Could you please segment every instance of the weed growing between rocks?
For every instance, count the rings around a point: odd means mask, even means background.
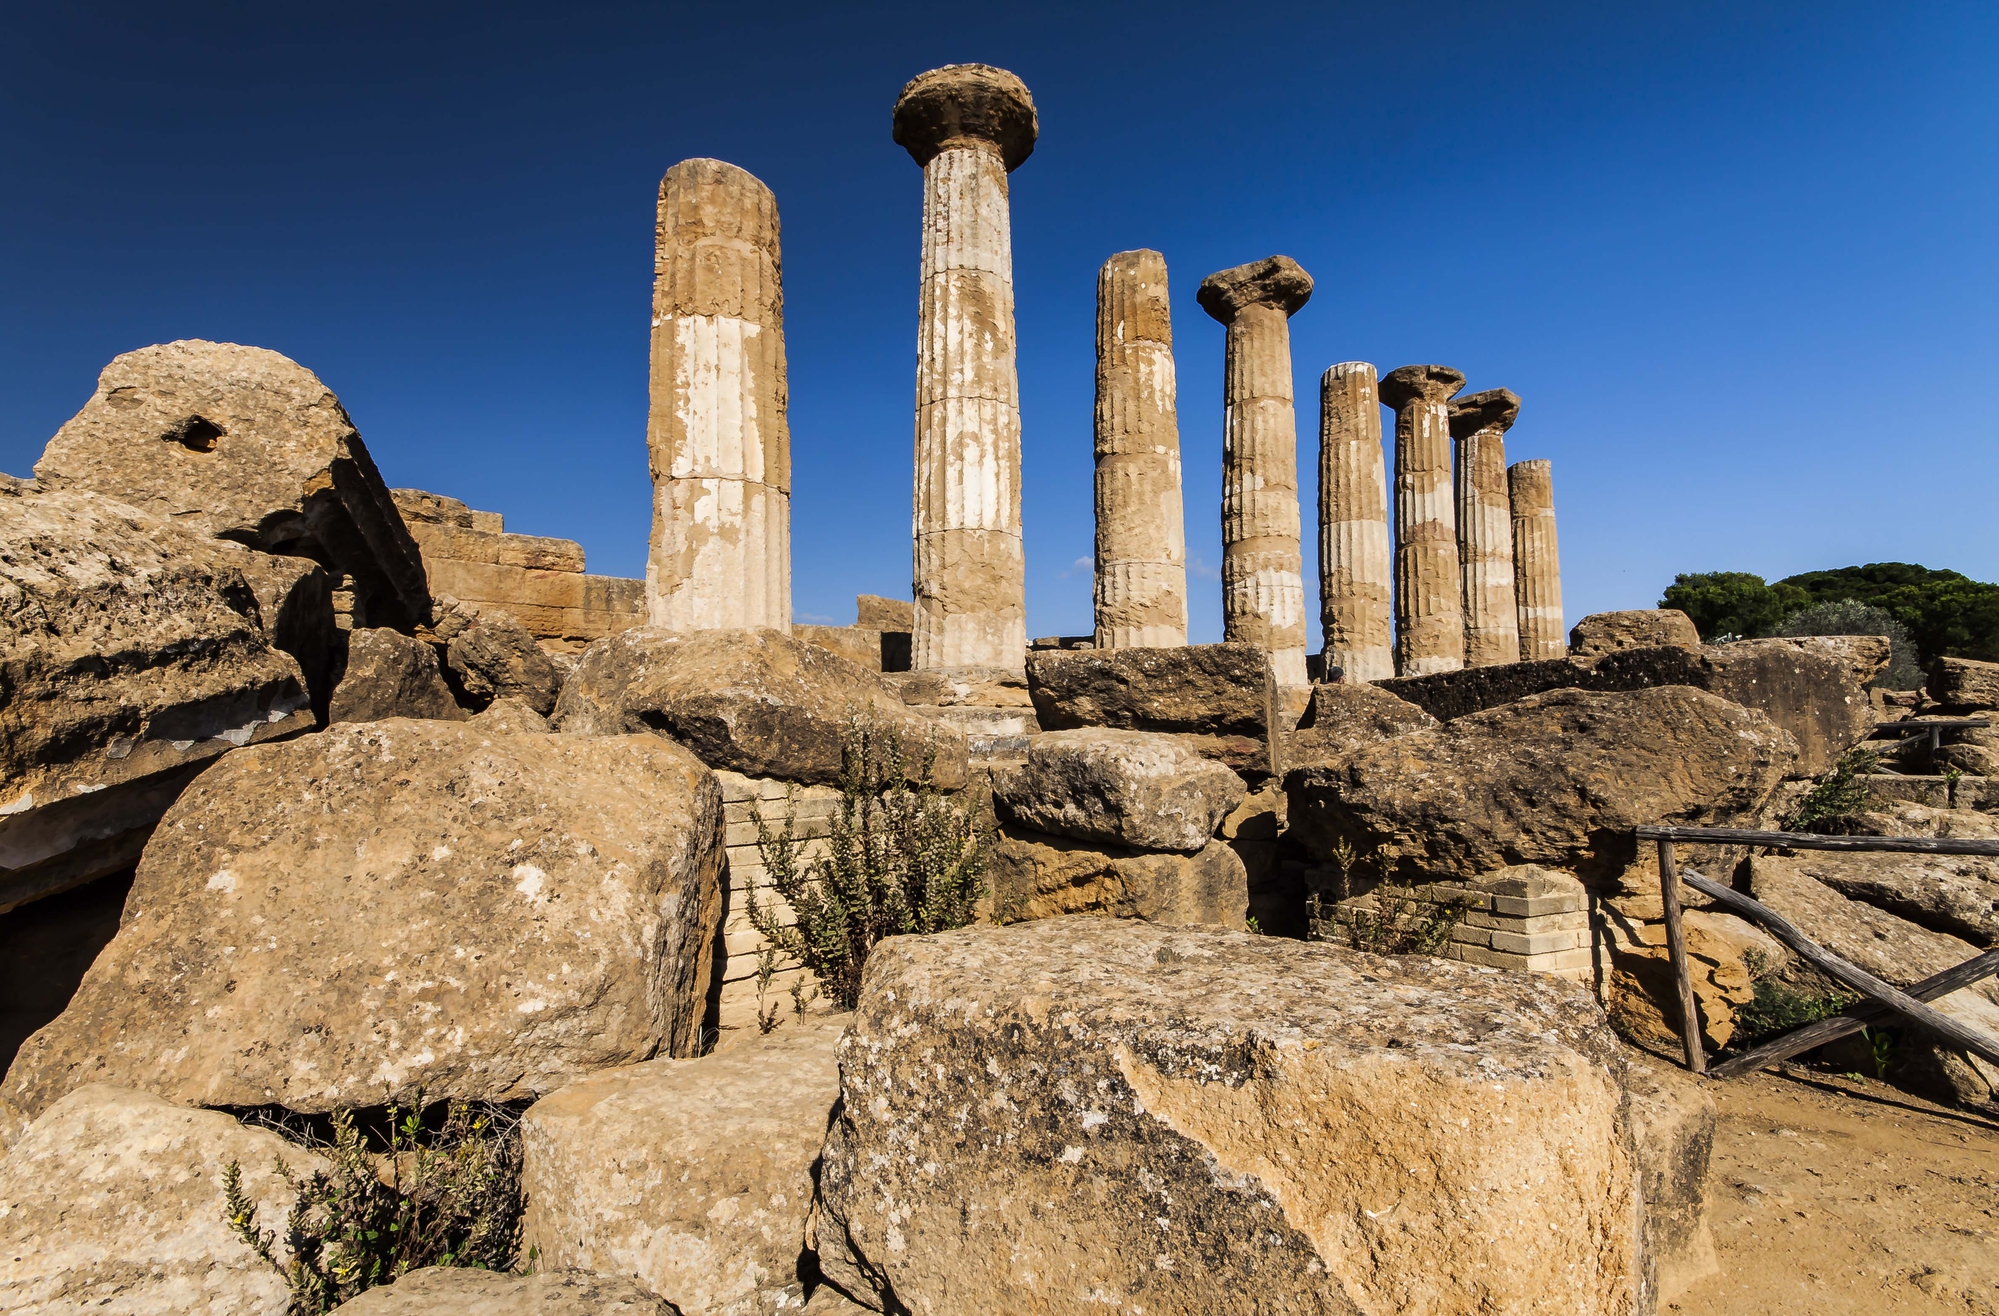
[[[1880,759],[1877,751],[1857,746],[1843,754],[1833,767],[1818,780],[1793,813],[1782,823],[1785,830],[1826,834],[1841,834],[1850,828],[1852,817],[1866,808],[1870,791],[1864,776],[1876,770]]]
[[[1423,894],[1418,887],[1383,878],[1373,889],[1357,899],[1353,896],[1355,871],[1365,864],[1383,870],[1378,850],[1363,856],[1348,842],[1342,839],[1332,852],[1337,871],[1337,901],[1327,908],[1316,890],[1308,898],[1308,940],[1329,942],[1376,954],[1436,954],[1450,942],[1452,932],[1470,910],[1465,900],[1437,900]]]
[[[753,926],[769,942],[810,970],[844,1010],[857,1006],[864,963],[876,944],[889,936],[942,931],[970,924],[983,889],[983,868],[991,840],[982,799],[953,800],[930,785],[935,751],[929,752],[911,784],[904,744],[894,728],[856,717],[844,731],[840,800],[825,855],[804,862],[790,819],[779,833],[757,818],[759,851],[773,886],[796,917],[796,923],[784,922],[781,909],[750,896],[746,911]]]
[[[1803,963],[1790,972],[1796,979],[1780,974],[1761,952],[1751,949],[1745,953],[1745,965],[1753,980],[1753,1000],[1735,1011],[1735,1031],[1730,1040],[1730,1050],[1746,1051],[1800,1027],[1839,1014],[1860,999]]]
[[[291,1290],[290,1316],[319,1316],[371,1287],[392,1282],[410,1270],[434,1265],[507,1270],[516,1259],[521,1208],[521,1155],[517,1112],[496,1103],[452,1101],[443,1106],[441,1119],[425,1120],[420,1091],[408,1105],[387,1104],[382,1128],[368,1129],[353,1111],[336,1111],[328,1118],[326,1134],[297,1119],[260,1121],[326,1157],[331,1168],[298,1175],[279,1156],[274,1169],[295,1194],[282,1231],[258,1228],[258,1206],[243,1192],[240,1165],[233,1160],[224,1167],[225,1219],[233,1233],[284,1276]]]

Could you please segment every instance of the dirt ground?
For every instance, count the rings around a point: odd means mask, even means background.
[[[1814,1316],[1892,1312],[1999,1314],[1999,1122],[1928,1103],[1875,1081],[1798,1066],[1713,1085],[1719,1116],[1710,1193],[1710,1217],[1721,1269],[1660,1307],[1683,1316],[1751,1316],[1763,1313],[1810,1313]]]

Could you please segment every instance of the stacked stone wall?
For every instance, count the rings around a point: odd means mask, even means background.
[[[720,994],[709,1024],[715,1031],[714,1049],[722,1050],[759,1035],[758,1011],[776,1008],[778,1028],[795,1021],[792,991],[795,984],[809,1000],[808,1015],[828,1014],[834,1006],[821,990],[817,979],[788,956],[779,956],[779,967],[758,995],[758,952],[767,942],[749,920],[749,901],[753,892],[760,906],[767,903],[787,925],[795,921],[790,907],[775,891],[758,846],[757,820],[760,816],[773,833],[781,832],[788,817],[800,846],[800,864],[824,855],[841,795],[834,787],[801,785],[717,770],[724,797],[726,853],[722,945],[718,950]]]

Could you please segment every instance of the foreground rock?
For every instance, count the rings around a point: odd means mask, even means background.
[[[430,597],[420,554],[371,458],[339,401],[313,373],[275,351],[188,339],[122,354],[104,368],[91,401],[53,437],[35,468],[38,479],[51,485],[92,490],[129,503],[203,537],[229,539],[266,552],[310,558],[350,578],[357,625],[407,628],[428,616]]]
[[[1729,825],[1753,816],[1790,769],[1796,755],[1795,741],[1761,714],[1695,689],[1668,687],[1617,694],[1553,691],[1357,750],[1332,766],[1299,768],[1285,777],[1291,831],[1317,856],[1329,857],[1342,839],[1363,855],[1378,852],[1386,872],[1417,880],[1477,875],[1524,862],[1566,869],[1592,884],[1615,879],[1639,858],[1631,829],[1640,824]]]
[[[0,1312],[29,1313],[195,1314],[206,1316],[286,1316],[290,1295],[285,1279],[230,1232],[225,1220],[222,1177],[228,1161],[240,1163],[244,1191],[258,1204],[260,1226],[281,1230],[294,1196],[273,1169],[280,1157],[297,1175],[327,1167],[324,1161],[265,1130],[245,1127],[226,1114],[177,1106],[153,1096],[105,1085],[90,1085],[73,1092],[45,1112],[0,1163]]]
[[[387,1093],[504,1100],[541,1094],[592,1070],[694,1048],[720,911],[721,797],[713,776],[686,752],[652,737],[504,736],[463,724],[397,720],[336,726],[312,738],[233,753],[191,786],[162,821],[139,867],[119,933],[96,959],[64,1014],[25,1043],[0,1093],[32,1116],[81,1084],[107,1080],[195,1105],[273,1105],[305,1112],[381,1104]]]
[[[332,1310],[342,1316],[679,1316],[675,1307],[628,1279],[565,1271],[515,1275],[465,1268],[432,1267],[410,1272],[391,1284],[369,1290]]]
[[[383,627],[353,631],[349,637],[345,670],[330,699],[329,722],[375,722],[393,717],[463,721],[470,715],[457,704],[443,678],[434,648],[428,643]]]
[[[236,547],[198,539],[120,502],[81,491],[37,491],[23,482],[0,482],[0,782],[0,911],[131,866],[162,813],[191,778],[216,757],[237,747],[295,735],[316,725],[297,661],[271,645],[256,593],[241,567],[256,555]]]
[[[994,921],[1006,923],[1084,913],[1178,925],[1207,925],[1244,930],[1249,907],[1249,879],[1245,864],[1231,845],[1216,839],[1194,854],[1149,853],[1009,828],[996,837],[985,868]]]
[[[1696,1079],[1636,1053],[1630,1057],[1622,1073],[1641,1176],[1645,1241],[1653,1269],[1653,1289],[1662,1307],[1695,1283],[1720,1269],[1708,1216],[1708,1186],[1717,1125],[1716,1101]]]
[[[659,1060],[591,1075],[535,1103],[523,1120],[524,1247],[537,1249],[543,1265],[633,1276],[692,1316],[748,1316],[798,1307],[803,1301],[802,1266],[819,1156],[840,1086],[835,1046],[846,1019],[795,1025],[788,1018],[772,1035],[696,1060]]]
[[[719,630],[684,634],[643,627],[592,644],[565,685],[551,722],[567,734],[595,735],[649,732],[683,743],[711,767],[757,776],[809,783],[835,783],[842,764],[842,736],[858,715],[898,730],[917,771],[927,750],[935,753],[933,776],[938,787],[955,790],[968,779],[965,739],[957,730],[914,714],[878,675],[773,630]]]
[[[1254,644],[1213,644],[1165,648],[1135,648],[1077,651],[1045,650],[1030,652],[1027,661],[1027,686],[1041,726],[1048,731],[1085,727],[1259,738],[1267,736],[1276,694],[1267,654]]]
[[[1073,838],[1145,850],[1195,852],[1206,845],[1247,793],[1241,777],[1172,737],[1138,732],[1089,729],[1045,733],[1031,740],[1023,767],[994,777],[994,798],[1006,814],[1026,828]]]
[[[890,941],[876,949],[859,1011],[840,1047],[842,1098],[822,1173],[821,1267],[848,1292],[872,1291],[887,1309],[942,1312],[1630,1312],[1640,1303],[1643,1261],[1631,1134],[1624,1121],[1618,1045],[1585,990],[1567,983],[1428,960],[1378,958],[1275,938],[1098,919],[1064,919]]]

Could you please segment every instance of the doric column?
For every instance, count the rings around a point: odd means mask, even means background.
[[[758,626],[790,631],[789,444],[778,215],[773,194],[760,180],[736,166],[712,159],[688,159],[672,167],[662,180],[658,198],[648,437],[655,506],[645,585],[649,622],[675,631]]]
[[[1518,662],[1521,652],[1515,593],[1512,519],[1504,450],[1504,435],[1518,416],[1519,398],[1508,389],[1494,389],[1459,398],[1450,407],[1450,431],[1457,445],[1456,504],[1465,627],[1465,666],[1474,667]]]
[[[1308,301],[1313,285],[1310,276],[1289,257],[1275,256],[1210,275],[1200,286],[1196,298],[1204,310],[1227,327],[1224,383],[1223,556],[1224,639],[1260,645],[1269,653],[1279,685],[1306,685],[1306,646],[1296,462],[1296,438],[1288,317]]]
[[[1392,625],[1392,558],[1388,525],[1388,500],[1375,366],[1364,362],[1344,362],[1331,367],[1322,375],[1319,486],[1319,550],[1321,609],[1325,663],[1342,670],[1348,682],[1368,682],[1393,676]]]
[[[1514,463],[1507,471],[1514,547],[1516,599],[1521,660],[1534,660],[1565,657],[1569,648],[1563,621],[1559,560],[1552,494],[1551,467],[1548,460],[1531,460]]]
[[[1159,251],[1141,250],[1114,254],[1101,268],[1098,281],[1095,434],[1095,641],[1100,648],[1181,646],[1187,643],[1185,540],[1175,381],[1166,264]]]
[[[1024,83],[1005,70],[977,64],[948,66],[919,75],[904,87],[893,112],[893,137],[925,170],[915,428],[913,666],[918,670],[970,666],[1024,669],[1026,642],[1020,482],[1020,436],[1007,175],[1030,155],[1038,132],[1035,109]]]
[[[1463,387],[1463,374],[1442,366],[1420,365],[1399,368],[1380,380],[1381,403],[1396,410],[1395,451],[1395,609],[1397,672],[1405,677],[1460,669],[1464,665],[1465,635],[1453,492],[1448,400]]]

